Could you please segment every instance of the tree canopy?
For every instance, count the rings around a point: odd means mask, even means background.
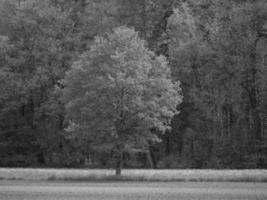
[[[78,61],[74,63],[71,69],[67,74],[64,80],[65,86],[64,91],[64,99],[66,103],[68,120],[70,120],[70,125],[69,130],[81,132],[93,138],[101,138],[97,145],[102,145],[109,142],[119,158],[117,169],[119,174],[123,152],[133,149],[147,149],[150,141],[154,142],[158,139],[156,134],[153,134],[152,129],[163,132],[170,127],[170,121],[173,115],[177,114],[176,107],[181,101],[179,82],[173,83],[171,79],[170,69],[168,65],[165,57],[156,55],[145,47],[144,41],[139,38],[137,33],[132,29],[124,27],[119,27],[105,37],[96,37],[95,41],[91,47],[91,50],[82,54]],[[95,139],[94,143],[99,139]]]

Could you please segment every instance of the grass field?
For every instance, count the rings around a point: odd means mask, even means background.
[[[0,183],[0,199],[3,200],[257,200],[267,200],[267,184],[263,183],[256,183],[210,182],[67,182],[27,181],[6,181],[2,180]]]
[[[127,181],[161,181],[166,182],[171,181],[175,182],[180,181],[205,181],[228,182],[267,182],[267,170],[123,170],[121,178],[114,176],[114,170],[100,170],[72,169],[34,169],[12,168],[0,168],[0,180],[60,180],[99,181],[108,180],[112,181],[116,180]]]

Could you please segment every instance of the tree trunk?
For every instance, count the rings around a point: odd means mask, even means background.
[[[121,150],[119,150],[116,160],[116,175],[119,176],[121,175],[121,172],[123,164],[123,154]]]
[[[149,165],[149,167],[152,169],[154,169],[154,164],[152,159],[150,150],[148,148],[148,152],[147,150],[146,153],[145,152]]]
[[[250,57],[251,59],[250,67],[251,67],[249,72],[250,78],[248,82],[249,86],[249,95],[248,93],[250,104],[252,124],[252,132],[251,130],[252,135],[253,151],[254,153],[258,153],[257,150],[257,145],[260,140],[261,142],[261,125],[260,116],[258,108],[259,104],[258,99],[258,87],[256,78],[257,72],[257,68],[256,64],[257,62],[256,51],[258,39],[256,39],[254,47],[251,51]]]
[[[146,41],[147,38],[147,21],[146,23],[147,19],[146,6],[146,0],[143,0],[142,3],[142,18],[143,26],[142,24],[143,28],[143,36]]]
[[[165,144],[165,155],[168,155],[166,156],[170,155],[171,151],[171,146],[170,142],[171,138],[170,140],[171,135],[170,137],[171,132],[170,131],[166,131],[165,135],[164,136],[166,141]]]
[[[158,55],[163,55],[168,58],[169,56],[169,52],[168,43],[164,42],[164,43],[158,41],[165,40],[167,41],[169,38],[167,31],[168,20],[169,18],[173,13],[173,6],[172,1],[170,4],[166,5],[165,11],[163,15],[161,20],[155,25],[152,31],[151,36],[148,41],[149,41],[149,45],[151,49],[153,49],[156,53]],[[168,38],[162,38],[163,36]]]
[[[191,138],[190,143],[191,158],[191,168],[194,167],[194,138]]]

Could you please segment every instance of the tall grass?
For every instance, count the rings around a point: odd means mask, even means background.
[[[234,182],[267,182],[267,170],[138,170],[134,170],[126,169],[122,171],[122,176],[114,176],[114,170],[109,169],[105,170],[91,169],[88,170],[84,169],[41,169],[19,168],[0,168],[0,179],[3,180],[57,180],[98,181],[113,181],[117,180],[128,181],[166,181],[164,182],[173,181],[214,181],[225,182],[229,181]]]

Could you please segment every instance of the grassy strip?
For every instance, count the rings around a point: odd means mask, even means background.
[[[267,170],[122,170],[122,176],[114,176],[114,170],[100,170],[92,169],[94,170],[76,169],[34,169],[12,168],[0,168],[0,180],[61,180],[84,181],[161,181],[165,182],[178,181],[201,181],[236,182],[267,182]]]

